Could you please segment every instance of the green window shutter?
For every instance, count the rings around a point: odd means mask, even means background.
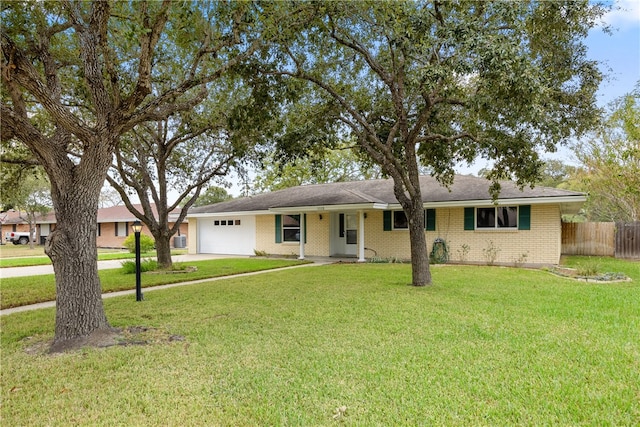
[[[386,231],[391,231],[392,229],[392,212],[390,211],[384,211],[383,214],[383,230]]]
[[[467,207],[465,208],[464,209],[464,230],[474,230],[475,228],[475,208],[471,207]]]
[[[278,214],[276,215],[275,216],[275,243],[281,243],[282,241],[282,215]]]
[[[519,206],[518,213],[519,211],[518,226],[518,230],[530,230],[531,214],[531,205],[523,205]]]
[[[434,209],[426,209],[425,212],[425,229],[428,231],[435,231],[436,227],[436,210]]]

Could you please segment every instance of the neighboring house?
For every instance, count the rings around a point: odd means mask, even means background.
[[[204,253],[250,255],[257,251],[280,255],[354,257],[361,262],[372,257],[410,259],[410,244],[406,217],[393,193],[393,180],[388,179],[301,186],[190,209],[189,214],[189,253]],[[437,238],[445,239],[451,260],[475,263],[532,264],[558,264],[561,252],[561,215],[577,213],[586,199],[583,193],[543,187],[519,189],[513,182],[503,182],[499,199],[494,204],[489,193],[490,181],[472,176],[456,176],[450,191],[431,177],[423,176],[420,180],[425,212],[425,232],[429,252]]]
[[[123,205],[106,208],[98,209],[98,238],[97,236],[98,247],[123,247],[123,243],[127,236],[132,233],[131,224],[138,219]],[[175,236],[186,236],[188,231],[188,225],[183,222]],[[169,214],[169,222],[171,227],[174,223],[179,213],[179,209]],[[171,239],[171,247],[182,247],[187,246],[182,244],[175,245],[176,239]],[[141,233],[151,236],[151,234],[145,225]],[[151,207],[157,218],[157,211],[153,203]],[[133,205],[138,210],[142,210],[141,205]]]
[[[30,226],[26,218],[26,213],[20,211],[11,210],[0,213],[0,220],[2,224],[2,229],[3,243],[5,243],[4,237],[7,232],[29,232]],[[50,213],[44,216],[37,216],[36,219],[35,240],[36,244],[42,244],[55,225],[55,219],[52,213]]]
[[[29,232],[29,226],[28,222],[25,218],[26,214],[23,216],[21,212],[12,209],[4,212],[0,213],[0,222],[2,225],[2,232]]]
[[[5,244],[5,234],[9,232],[20,232],[29,233],[30,226],[26,219],[26,213],[23,217],[22,212],[11,209],[0,213],[0,244]],[[36,233],[40,230],[36,227]],[[36,235],[36,241],[38,240],[37,233]]]
[[[98,209],[98,216],[97,246],[103,248],[119,248],[123,247],[123,243],[127,236],[132,233],[131,224],[138,219],[123,205],[119,205],[111,207]],[[43,243],[45,238],[55,229],[56,222],[55,213],[51,211],[48,215],[39,217],[36,221],[39,233],[41,243]],[[186,237],[188,230],[187,224],[183,222],[180,226],[179,232],[174,236],[186,236],[179,240],[177,247],[184,247],[186,244]],[[151,232],[144,225],[142,233],[151,236]],[[178,213],[177,211],[170,215],[169,222],[173,225],[172,217],[177,217]],[[172,239],[171,242],[172,247],[176,246],[176,239]],[[152,205],[153,212],[158,215],[154,205]],[[141,209],[141,205],[134,205],[137,209]]]

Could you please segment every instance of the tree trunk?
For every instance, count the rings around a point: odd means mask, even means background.
[[[172,267],[171,251],[170,242],[172,236],[162,233],[157,236],[154,236],[156,248],[157,256],[157,260],[160,268],[165,269],[171,269]]]
[[[424,219],[424,210],[420,200],[420,205],[413,208],[408,213],[405,209],[409,225],[412,272],[412,286],[423,286],[430,285],[432,281],[429,265],[428,253],[425,234]]]
[[[56,290],[56,315],[54,347],[74,339],[87,336],[99,329],[108,329],[109,325],[104,311],[101,294],[101,288],[97,266],[97,212],[99,192],[83,186],[84,183],[77,183],[77,186],[69,186],[68,192],[54,198],[54,205],[57,223],[56,228],[50,235],[45,246],[45,252],[51,258],[55,274]]]
[[[29,220],[29,244],[30,250],[34,250],[35,249],[36,241],[39,237],[35,230],[37,230],[35,222],[35,218]]]

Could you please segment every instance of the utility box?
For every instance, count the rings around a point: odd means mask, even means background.
[[[182,235],[178,236],[174,236],[174,248],[186,248],[186,236]]]

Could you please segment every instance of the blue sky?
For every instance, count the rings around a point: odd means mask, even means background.
[[[609,79],[602,82],[598,95],[598,104],[604,107],[611,101],[633,91],[636,84],[640,79],[640,0],[623,0],[616,2],[616,9],[605,16],[605,22],[613,28],[612,34],[606,34],[600,29],[592,29],[586,41],[588,48],[588,57],[603,63],[601,70],[609,75]]]

